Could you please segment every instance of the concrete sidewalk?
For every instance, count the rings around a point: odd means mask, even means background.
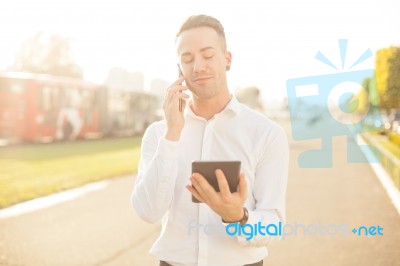
[[[130,205],[129,199],[133,184],[134,176],[111,179],[108,186],[102,190],[91,192],[72,201],[61,203],[55,206],[34,212],[10,218],[0,219],[0,265],[24,265],[28,266],[45,265],[53,266],[76,265],[88,266],[93,265],[155,265],[155,260],[148,255],[148,250],[159,231],[159,225],[150,225],[140,220],[134,213]]]
[[[383,228],[383,236],[360,236],[352,234],[347,236],[337,236],[322,235],[306,236],[301,229],[296,236],[289,236],[278,242],[273,242],[269,247],[269,255],[264,261],[264,265],[303,265],[307,266],[334,265],[346,266],[363,265],[400,265],[400,218],[374,173],[368,164],[347,164],[345,154],[346,138],[334,138],[334,167],[329,169],[302,169],[297,166],[297,155],[302,151],[318,147],[319,141],[295,142],[291,141],[291,160],[287,202],[287,223],[294,225],[304,224],[312,233],[319,228],[332,228],[337,224],[347,224],[350,228],[364,226],[379,226]],[[10,218],[0,219],[0,265],[23,265],[78,266],[103,265],[112,266],[157,265],[157,261],[147,253],[159,233],[160,225],[150,225],[142,221],[133,213],[129,200],[134,180],[133,176],[111,179],[107,188],[91,192],[80,198],[38,211]]]

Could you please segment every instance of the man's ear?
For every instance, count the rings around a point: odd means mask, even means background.
[[[231,67],[232,56],[231,52],[227,51],[225,54],[226,64],[226,70],[229,71]]]

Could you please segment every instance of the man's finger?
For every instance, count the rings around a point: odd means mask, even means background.
[[[183,85],[182,84],[184,80],[184,77],[182,76],[180,77],[172,83],[167,87],[166,91],[168,91],[168,89],[179,85]]]
[[[177,94],[181,93],[183,91],[187,90],[188,88],[187,86],[179,85],[174,85],[176,86],[172,86],[167,89],[166,92],[165,98],[167,99],[167,102],[170,102],[173,97]]]
[[[189,95],[182,92],[178,92],[180,93],[177,93],[173,95],[172,96],[170,101],[172,102],[176,102],[176,104],[179,100],[180,99],[189,99],[190,97]]]
[[[185,78],[183,77],[185,76],[180,76],[179,78],[170,85],[170,87],[177,85],[181,85]]]
[[[192,187],[193,186],[187,185],[186,187],[197,200],[204,203],[205,202],[204,200],[197,191],[197,190]]]
[[[215,190],[201,174],[195,173],[191,176],[191,180],[195,188],[203,199],[207,202],[213,202],[217,200],[218,196],[217,197],[217,193]]]
[[[182,102],[182,110],[185,110],[187,103],[187,99],[183,99]]]
[[[177,86],[180,86],[187,87],[182,85],[182,84],[184,80],[184,78],[185,77],[181,76],[180,77],[168,86],[165,90],[165,97],[166,99],[169,94],[170,89]]]
[[[222,170],[218,169],[215,172],[219,188],[220,192],[222,197],[225,198],[229,197],[231,194],[231,192],[226,178]]]
[[[248,191],[247,188],[247,183],[244,174],[245,173],[241,173],[239,178],[238,191],[241,199],[245,200],[247,199],[247,195]]]

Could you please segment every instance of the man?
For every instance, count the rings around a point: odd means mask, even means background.
[[[200,15],[190,17],[185,21],[177,35],[176,42],[179,65],[183,76],[174,82],[166,91],[164,103],[165,120],[153,124],[147,129],[142,141],[142,151],[136,183],[132,196],[132,203],[140,218],[152,223],[162,220],[162,232],[150,252],[160,260],[160,265],[207,265],[211,266],[262,265],[262,259],[268,255],[266,246],[270,240],[270,236],[257,235],[249,239],[244,234],[232,236],[225,232],[225,227],[235,223],[255,225],[259,222],[263,225],[276,224],[285,220],[285,201],[288,167],[288,146],[285,133],[280,127],[265,117],[239,103],[229,91],[227,84],[226,71],[230,69],[232,56],[227,50],[224,30],[220,22],[212,17]],[[223,172],[217,169],[216,174],[220,192],[216,192],[201,174],[191,174],[191,162],[195,160],[240,160],[242,173],[239,179],[238,192],[231,193]],[[191,199],[192,195],[203,203],[193,203]],[[182,101],[183,112],[179,111],[179,100]],[[192,94],[191,100],[187,94],[188,89]],[[182,85],[185,80],[186,86]]]

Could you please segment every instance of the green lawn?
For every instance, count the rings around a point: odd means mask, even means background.
[[[49,144],[31,144],[6,147],[0,147],[0,208],[2,208],[23,201],[50,194],[59,191],[79,186],[90,182],[125,174],[131,174],[136,172],[140,153],[140,145],[141,137],[135,137],[133,138],[105,139],[70,142],[64,142]]]

